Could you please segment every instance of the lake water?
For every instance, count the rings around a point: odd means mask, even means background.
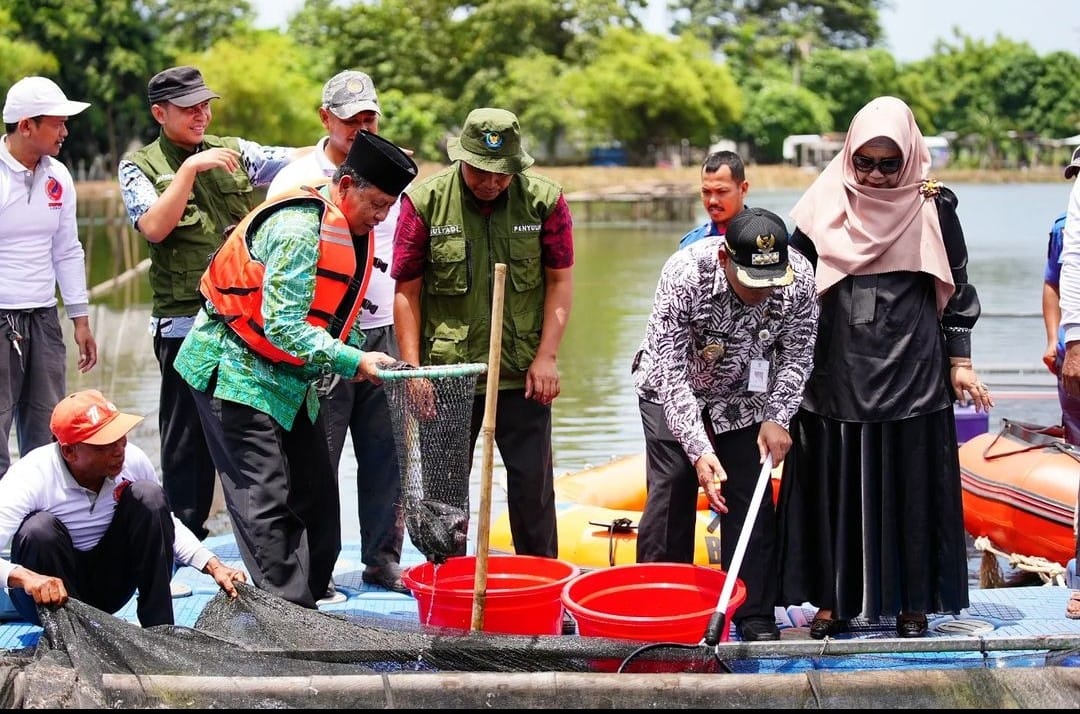
[[[578,226],[575,231],[576,256],[574,305],[559,359],[563,394],[555,401],[553,438],[556,474],[573,471],[643,449],[642,431],[628,367],[643,335],[660,269],[689,225],[639,225]],[[984,313],[973,336],[973,359],[984,379],[993,389],[997,405],[990,417],[990,430],[997,430],[1002,418],[1046,424],[1060,422],[1053,379],[1040,363],[1045,341],[1040,314],[1043,269],[1049,225],[1067,204],[1068,182],[1047,184],[955,185],[969,250],[969,274],[980,295]],[[91,322],[99,345],[99,365],[87,375],[79,375],[70,360],[68,389],[99,388],[124,409],[149,416],[131,436],[156,462],[158,455],[157,429],[158,371],[147,329],[149,314],[143,275],[136,290],[127,289],[95,306]],[[350,465],[356,463],[347,439],[342,465],[342,522],[346,539],[358,538],[355,490]],[[786,215],[802,192],[751,190],[746,203]],[[492,493],[492,518],[505,509],[505,475],[496,449]],[[117,258],[95,254],[92,273],[110,275]],[[474,481],[479,480],[481,444],[476,445]],[[474,483],[473,509],[479,505]]]

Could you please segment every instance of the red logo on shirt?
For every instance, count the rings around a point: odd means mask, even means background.
[[[119,502],[121,497],[126,489],[131,485],[131,481],[122,478],[116,485],[113,494],[115,502]]]
[[[57,207],[62,205],[63,185],[54,177],[50,176],[47,180],[45,186],[45,191],[50,203],[50,207]]]

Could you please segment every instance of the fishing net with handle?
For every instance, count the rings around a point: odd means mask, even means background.
[[[406,362],[400,361],[381,367],[376,375],[383,383],[390,409],[401,479],[403,507],[407,529],[414,545],[429,561],[443,563],[448,557],[465,554],[468,536],[470,475],[472,463],[470,441],[471,419],[477,379],[488,367],[482,363],[470,363],[416,367]]]

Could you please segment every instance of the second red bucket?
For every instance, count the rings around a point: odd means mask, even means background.
[[[563,587],[581,572],[576,565],[556,559],[518,555],[489,555],[487,562],[487,576],[483,632],[536,635],[562,633],[564,608],[561,599]],[[451,557],[438,567],[429,562],[407,568],[401,578],[417,600],[420,624],[464,630],[471,629],[475,586],[476,556]]]
[[[724,571],[697,565],[676,563],[640,563],[598,569],[581,575],[566,584],[562,592],[562,602],[575,619],[579,635],[656,642],[700,643],[717,606],[727,575]],[[726,623],[730,625],[732,613],[746,600],[746,590],[742,580],[736,580],[726,611]],[[721,635],[722,640],[728,640],[730,627],[725,627]]]

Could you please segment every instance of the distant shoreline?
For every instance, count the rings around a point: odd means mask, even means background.
[[[700,175],[698,166],[672,167],[536,166],[531,169],[560,183],[567,194],[583,193],[592,194],[639,192],[648,193],[659,189],[668,195],[698,195]],[[957,170],[945,169],[933,173],[934,177],[948,184],[983,183],[997,184],[1016,183],[1064,183],[1061,167],[1048,167],[1023,170]],[[751,190],[803,189],[809,186],[818,173],[813,170],[781,165],[751,165],[745,170]],[[114,180],[76,183],[78,198],[92,200],[118,194],[118,185]],[[424,177],[440,169],[442,165],[434,163],[422,163],[419,176]]]

